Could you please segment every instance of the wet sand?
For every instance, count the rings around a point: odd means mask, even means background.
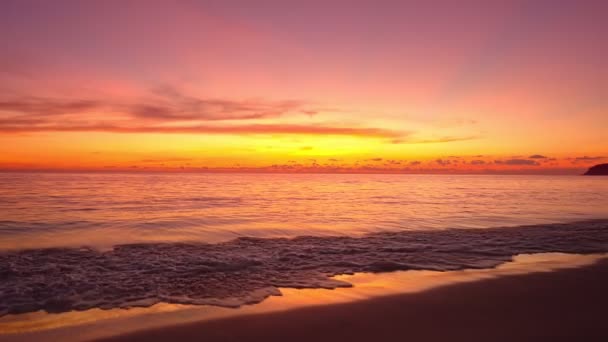
[[[608,260],[603,260],[593,265],[551,272],[509,276],[450,285],[416,293],[388,296],[349,303],[305,308],[282,312],[249,315],[142,331],[118,336],[100,341],[228,341],[463,341],[608,341]]]

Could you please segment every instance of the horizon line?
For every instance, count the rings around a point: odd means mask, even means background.
[[[534,170],[514,170],[510,171],[500,170],[487,170],[484,172],[447,172],[434,171],[420,172],[376,171],[356,171],[352,170],[340,172],[322,171],[295,171],[249,170],[245,171],[241,170],[193,169],[178,169],[162,170],[140,169],[0,169],[0,173],[21,173],[78,174],[143,174],[147,173],[162,174],[339,174],[367,174],[390,175],[480,175],[534,175],[557,176],[584,176],[583,172],[575,172],[586,168],[557,169],[553,172],[545,172]],[[566,172],[571,169],[574,172]]]

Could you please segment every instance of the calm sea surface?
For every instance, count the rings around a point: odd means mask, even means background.
[[[218,242],[241,236],[270,237],[292,237],[302,235],[356,235],[370,232],[456,228],[479,228],[568,221],[608,217],[608,178],[573,176],[381,175],[210,174],[20,174],[2,173],[0,177],[0,249],[12,249],[63,246],[89,246],[104,248],[132,242],[189,241]]]
[[[433,230],[449,228],[478,228],[572,221],[595,218],[608,218],[608,177],[557,176],[425,175],[201,174],[66,174],[2,173],[0,179],[0,250],[64,246],[89,246],[100,248],[135,242],[184,241],[220,242],[243,236],[266,237],[293,237],[303,235],[358,235],[371,232],[408,230]]]

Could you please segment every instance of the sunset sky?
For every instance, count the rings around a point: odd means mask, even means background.
[[[4,0],[0,2],[0,160],[1,170],[126,170],[368,172],[432,172],[577,173],[591,165],[608,161],[608,1],[244,1],[54,1]]]

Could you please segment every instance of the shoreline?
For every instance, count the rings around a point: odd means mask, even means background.
[[[316,315],[323,316],[326,309],[331,311],[344,305],[369,306],[371,312],[377,311],[375,301],[391,297],[400,298],[404,296],[415,302],[424,297],[427,292],[440,291],[445,288],[464,286],[467,294],[467,285],[522,276],[524,281],[529,276],[575,271],[603,265],[603,276],[598,278],[608,289],[608,254],[583,255],[556,253],[544,253],[514,256],[513,261],[502,264],[495,268],[440,272],[432,271],[402,271],[383,273],[362,273],[335,277],[336,279],[353,283],[354,287],[331,290],[323,289],[281,289],[283,296],[273,296],[258,304],[243,306],[237,309],[208,306],[188,306],[162,303],[146,308],[102,310],[97,309],[80,312],[70,312],[59,314],[48,314],[41,312],[14,316],[0,320],[0,341],[4,342],[40,340],[82,341],[110,339],[108,341],[148,340],[153,336],[175,330],[175,334],[192,333],[191,339],[198,339],[199,330],[210,331],[207,324],[214,325],[234,324],[228,331],[242,330],[242,325],[249,326],[248,320],[269,320],[265,316],[276,317],[264,324],[282,326],[283,317],[297,316],[292,318],[305,324],[311,323],[299,315],[300,310],[317,310]],[[458,309],[463,313],[468,311],[467,307]],[[500,304],[493,297],[489,302]],[[271,340],[277,336],[265,336]],[[313,338],[323,340],[320,335]],[[331,322],[333,315],[326,319]],[[401,322],[393,322],[396,327]],[[243,340],[243,336],[239,336],[238,340]],[[213,340],[212,336],[205,339]],[[189,340],[189,336],[182,339]]]
[[[608,259],[604,258],[590,265],[556,270],[552,272],[537,272],[526,274],[515,274],[446,285],[418,292],[385,296],[346,303],[307,307],[280,312],[254,314],[140,331],[98,340],[100,342],[147,341],[165,341],[171,339],[186,341],[202,340],[207,341],[366,341],[374,340],[389,341],[404,338],[413,341],[567,341],[575,340],[602,341],[608,340],[608,331],[605,327],[605,311],[608,305]]]
[[[134,307],[150,307],[161,302],[186,305],[211,305],[234,307],[260,302],[269,296],[280,294],[278,288],[327,288],[352,287],[350,282],[340,280],[336,275],[371,272],[378,273],[405,270],[455,271],[469,269],[489,269],[511,261],[514,255],[551,252],[591,254],[608,252],[607,246],[602,242],[608,241],[608,220],[589,220],[566,223],[539,224],[481,229],[463,228],[444,230],[409,230],[372,233],[361,236],[303,236],[291,238],[268,238],[242,237],[223,243],[212,244],[171,242],[117,245],[111,250],[103,252],[89,248],[58,248],[26,250],[3,253],[0,272],[6,275],[0,285],[0,316],[37,312],[41,310],[53,313]]]

